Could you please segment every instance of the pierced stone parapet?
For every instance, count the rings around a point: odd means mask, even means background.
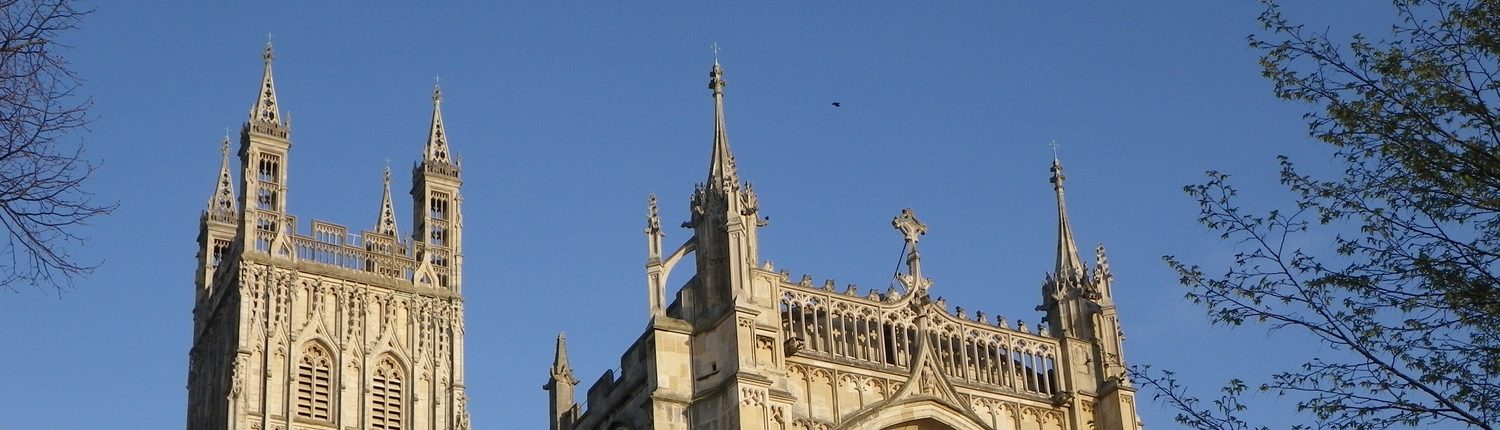
[[[1056,370],[1060,345],[1056,339],[1006,327],[1002,316],[1000,326],[990,325],[979,312],[972,321],[962,309],[949,314],[938,302],[923,304],[929,311],[923,317],[909,303],[910,295],[904,298],[894,291],[886,295],[874,294],[867,298],[796,283],[783,282],[780,286],[779,310],[784,338],[798,349],[787,348],[788,355],[799,354],[835,359],[848,364],[879,370],[907,369],[912,365],[920,344],[929,345],[934,360],[945,374],[956,381],[998,387],[1016,392],[1050,396],[1061,389]],[[927,318],[924,331],[918,318]]]

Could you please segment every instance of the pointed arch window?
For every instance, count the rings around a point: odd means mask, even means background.
[[[370,402],[370,428],[374,429],[389,430],[401,429],[404,417],[403,409],[404,401],[404,376],[398,363],[391,356],[385,356],[378,363],[372,376]]]
[[[332,358],[328,350],[318,343],[308,343],[297,366],[296,414],[301,417],[327,421],[331,419]]]

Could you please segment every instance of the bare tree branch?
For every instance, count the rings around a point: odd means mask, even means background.
[[[14,291],[16,285],[27,284],[40,288],[67,289],[75,278],[90,273],[98,263],[80,261],[69,252],[70,247],[82,244],[85,238],[80,231],[92,218],[110,213],[115,207],[115,203],[100,203],[82,187],[97,166],[84,158],[80,139],[74,134],[86,130],[90,101],[75,94],[80,82],[61,53],[67,47],[54,41],[62,33],[76,28],[89,11],[74,9],[68,0],[7,0],[0,3],[0,226],[6,231],[0,246],[0,287]]]
[[[1281,157],[1281,183],[1297,195],[1293,210],[1255,215],[1239,206],[1227,175],[1209,171],[1209,182],[1184,188],[1200,204],[1200,222],[1241,248],[1229,270],[1217,277],[1169,256],[1165,258],[1188,288],[1187,299],[1205,306],[1214,322],[1236,326],[1249,322],[1310,334],[1334,352],[1275,374],[1257,388],[1293,398],[1317,428],[1367,429],[1452,423],[1490,430],[1500,421],[1500,198],[1500,40],[1500,2],[1489,0],[1395,0],[1398,22],[1389,39],[1376,41],[1357,34],[1340,44],[1327,33],[1311,33],[1283,18],[1277,4],[1268,0],[1260,20],[1268,34],[1251,36],[1250,46],[1263,51],[1262,73],[1274,83],[1277,97],[1308,103],[1309,135],[1331,146],[1344,169],[1340,177],[1327,181],[1300,172],[1288,158]],[[1178,420],[1198,428],[1235,428],[1241,409],[1203,409],[1169,373],[1153,374],[1145,367],[1137,370],[1159,399],[1182,412]],[[1332,235],[1333,252],[1287,248],[1288,243],[1308,243],[1307,234]],[[1226,388],[1226,397],[1241,392]]]

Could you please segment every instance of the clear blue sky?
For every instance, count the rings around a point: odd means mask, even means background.
[[[464,160],[468,382],[475,428],[545,428],[545,375],[557,331],[568,332],[574,368],[587,385],[611,367],[646,325],[644,207],[648,193],[658,193],[666,226],[685,220],[691,188],[706,175],[713,123],[707,75],[717,41],[729,84],[726,99],[729,134],[743,178],[753,181],[772,224],[761,233],[761,256],[794,274],[885,289],[903,244],[888,220],[911,206],[931,228],[921,244],[934,293],[968,309],[1036,322],[1042,275],[1052,267],[1056,223],[1047,169],[1055,139],[1066,168],[1072,224],[1085,249],[1104,242],[1112,262],[1129,361],[1176,369],[1207,395],[1227,377],[1260,378],[1291,355],[1318,353],[1318,345],[1257,329],[1211,328],[1159,257],[1171,253],[1214,268],[1226,265],[1234,250],[1195,222],[1196,206],[1180,190],[1210,168],[1232,172],[1254,200],[1283,198],[1274,181],[1276,153],[1314,165],[1328,162],[1327,152],[1305,136],[1301,105],[1275,100],[1244,37],[1255,31],[1259,6],[1251,1],[1082,2],[477,2],[436,6],[404,2],[100,2],[81,30],[68,34],[69,56],[95,102],[87,155],[104,163],[89,187],[121,208],[89,228],[92,240],[76,251],[104,266],[65,295],[27,289],[0,300],[0,429],[179,428],[183,425],[198,217],[213,187],[225,127],[239,128],[256,93],[266,33],[275,35],[278,98],[293,124],[288,206],[300,220],[321,219],[364,230],[375,223],[386,159],[400,172],[418,157],[427,129],[433,75],[441,75],[450,143]],[[1294,18],[1383,29],[1384,9],[1361,1],[1291,9]],[[1170,413],[1143,398],[1139,408],[1149,428],[1172,428]],[[673,248],[691,233],[672,227],[666,240]],[[410,179],[396,174],[395,195],[405,197]],[[398,214],[410,214],[409,198],[397,198]]]

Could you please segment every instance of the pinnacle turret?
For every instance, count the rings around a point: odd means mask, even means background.
[[[1084,267],[1079,254],[1069,220],[1065,204],[1064,187],[1065,176],[1060,161],[1055,157],[1051,168],[1052,176],[1050,181],[1054,185],[1058,214],[1058,238],[1056,262],[1054,276],[1060,280],[1076,278],[1084,276]]]
[[[578,381],[574,378],[567,354],[565,333],[561,333],[557,336],[556,343],[554,361],[550,370],[550,375],[552,379],[549,385],[561,382],[570,385],[576,384]]]
[[[232,177],[229,167],[229,154],[230,140],[227,134],[221,144],[221,166],[215,189],[208,202],[206,213],[210,219],[222,222],[233,222],[234,216],[238,211],[236,203]]]
[[[708,174],[705,182],[696,187],[692,197],[690,219],[683,225],[694,229],[693,243],[697,273],[692,289],[686,295],[697,295],[694,305],[684,311],[685,319],[712,319],[729,309],[737,301],[751,299],[747,296],[751,289],[751,273],[758,261],[756,229],[767,223],[758,216],[759,202],[751,184],[740,180],[729,144],[725,123],[723,90],[726,85],[722,68],[716,61],[711,69],[708,87],[712,92],[714,104],[714,127],[713,146]]]
[[[380,212],[374,231],[381,234],[389,235],[393,237],[399,237],[398,229],[396,221],[391,192],[391,175],[390,168],[387,166],[384,172],[383,187],[383,194]]]
[[[264,66],[262,82],[256,102],[252,105],[248,122],[252,124],[260,124],[278,126],[278,127],[286,125],[281,117],[277,103],[272,66],[275,56],[272,44],[268,40],[263,53]]]
[[[449,150],[441,112],[442,93],[440,87],[435,85],[433,91],[433,110],[428,140],[425,147],[424,156],[425,161],[451,164]]]
[[[723,89],[727,84],[723,77],[723,70],[716,60],[711,70],[710,79],[708,86],[712,91],[714,102],[714,144],[708,178],[705,186],[709,188],[716,188],[727,191],[733,188],[739,181],[733,155],[730,151],[725,122],[723,94]]]

